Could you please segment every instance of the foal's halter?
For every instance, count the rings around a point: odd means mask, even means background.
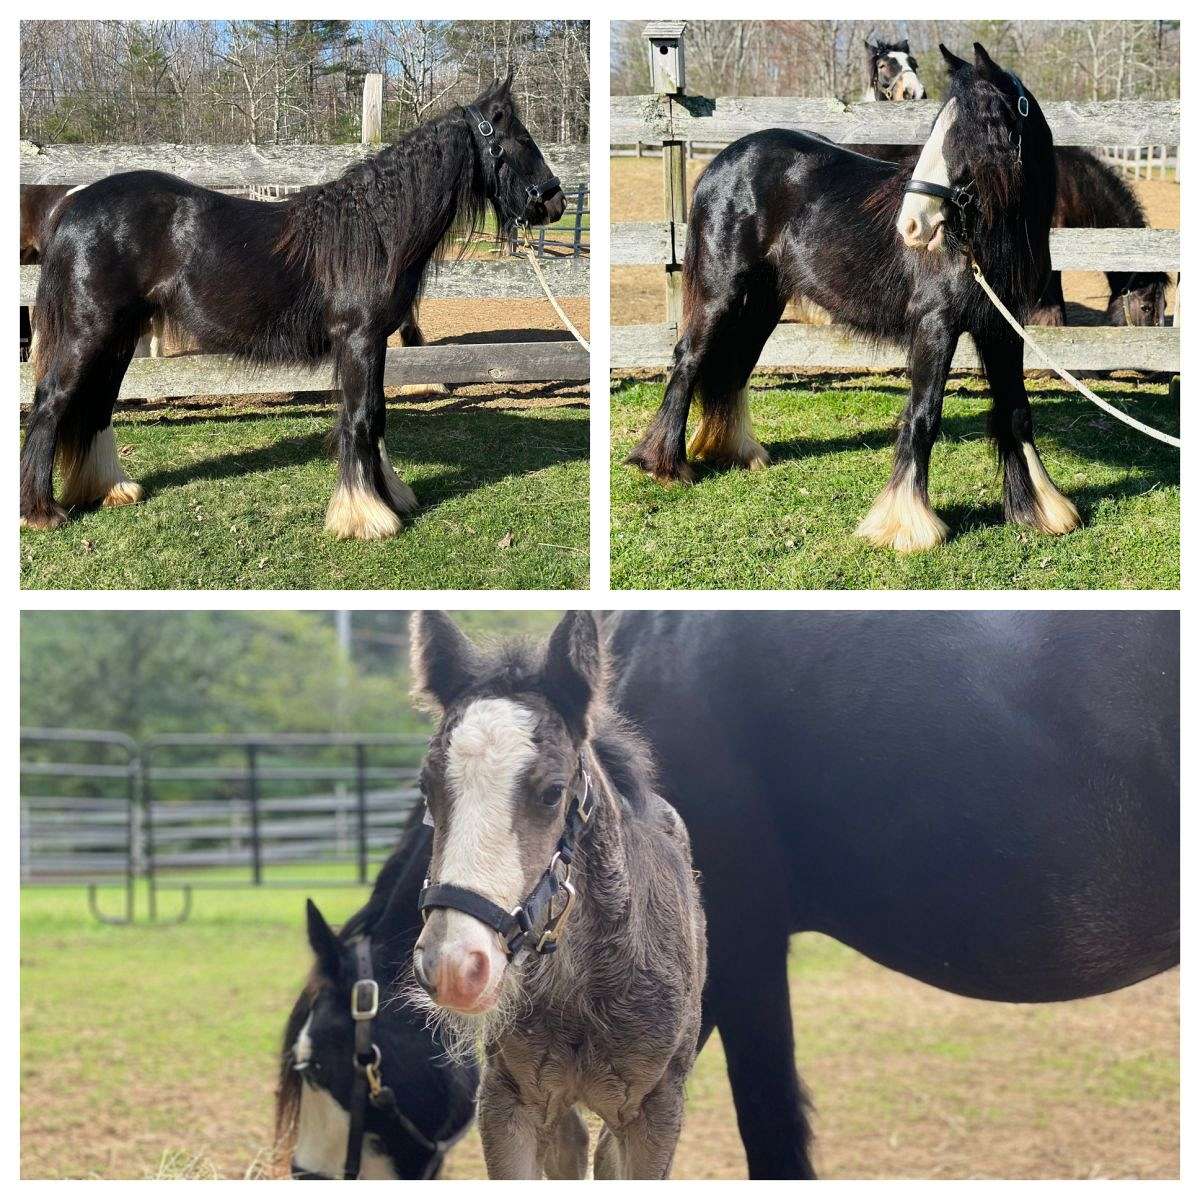
[[[548,866],[526,898],[509,912],[484,895],[459,885],[426,883],[419,897],[419,905],[423,921],[427,920],[430,910],[441,908],[459,911],[477,919],[497,933],[504,955],[511,961],[528,950],[538,955],[552,954],[556,950],[562,927],[575,902],[576,891],[571,881],[573,862],[580,838],[595,809],[591,778],[581,761],[571,789],[572,795],[564,822],[563,832]],[[554,903],[561,894],[565,896],[558,911],[554,912]]]
[[[975,192],[975,180],[971,177],[963,184],[948,186],[913,177],[906,186],[904,192],[931,196],[950,203],[958,213],[961,226],[960,233],[965,236],[968,230],[972,207],[978,205],[978,197]],[[1030,112],[1029,97],[1019,78],[1010,72],[1009,76],[1017,88],[1016,112],[1017,118],[1014,140],[1015,146],[1015,158],[1019,163],[1022,154],[1024,123]]]
[[[476,135],[482,144],[485,157],[492,163],[492,169],[498,172],[500,163],[504,156],[504,150],[499,141],[494,127],[475,106],[466,106],[465,111]],[[561,191],[561,182],[556,176],[552,176],[542,184],[524,183],[527,203],[537,202],[544,204],[557,192]],[[516,224],[524,224],[524,214],[509,218]],[[522,177],[509,162],[509,168],[518,178]]]
[[[407,1137],[431,1156],[423,1178],[430,1179],[440,1166],[447,1146],[427,1137],[398,1107],[392,1089],[383,1084],[380,1071],[382,1056],[380,1048],[373,1040],[375,1019],[378,1015],[380,990],[374,975],[370,938],[365,934],[355,943],[356,979],[351,991],[350,1011],[354,1024],[354,1079],[351,1095],[349,1132],[343,1174],[344,1179],[353,1180],[359,1177],[365,1136],[368,1103],[394,1120]],[[293,1179],[312,1180],[327,1178],[317,1173],[298,1170],[293,1166]]]

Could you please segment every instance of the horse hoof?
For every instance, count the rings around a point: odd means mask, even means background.
[[[689,464],[683,463],[671,471],[665,472],[659,471],[651,472],[652,478],[661,485],[666,486],[680,485],[689,486],[695,483],[695,471]]]
[[[36,510],[20,517],[20,527],[38,530],[51,530],[59,528],[66,524],[68,518],[65,510],[56,504],[46,508]]]
[[[101,507],[118,507],[140,503],[144,498],[144,490],[140,485],[131,480],[124,480],[114,485],[105,495],[101,502]]]
[[[855,530],[855,535],[866,540],[876,547],[904,554],[929,550],[944,542],[948,535],[948,527],[910,485],[903,481],[897,485],[889,485],[879,496],[868,513]]]
[[[378,540],[394,536],[401,532],[403,525],[400,515],[373,493],[366,490],[339,486],[330,501],[324,527],[339,539]]]

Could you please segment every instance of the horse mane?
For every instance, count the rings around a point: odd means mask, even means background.
[[[278,247],[290,265],[298,266],[327,293],[345,290],[373,296],[390,293],[403,273],[411,268],[423,271],[428,263],[442,258],[445,237],[457,223],[472,235],[480,229],[489,204],[473,138],[462,108],[456,108],[415,128],[376,154],[348,167],[337,179],[306,189],[287,202]]]

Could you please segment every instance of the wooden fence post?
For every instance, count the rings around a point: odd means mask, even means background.
[[[362,124],[361,143],[369,145],[379,144],[382,140],[383,84],[383,75],[379,73],[369,73],[364,76],[362,111]]]
[[[684,142],[667,137],[662,142],[664,213],[669,233],[668,260],[665,266],[665,297],[667,322],[678,327],[681,321],[683,291],[682,270],[678,257],[684,248],[676,243],[676,228],[685,225],[687,218],[686,146]],[[646,24],[643,35],[648,39],[652,89],[655,94],[668,97],[685,92],[683,32],[685,21],[660,21]]]

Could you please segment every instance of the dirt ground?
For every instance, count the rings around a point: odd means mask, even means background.
[[[613,222],[652,221],[662,219],[662,160],[657,158],[611,157],[611,218]],[[613,267],[610,280],[612,322],[616,325],[661,323],[664,319],[663,270],[657,266]],[[1102,325],[1109,292],[1103,274],[1097,272],[1064,272],[1064,293],[1068,307],[1068,324]],[[1179,185],[1172,180],[1131,180],[1152,228],[1179,228]],[[688,189],[693,188],[708,160],[688,160]],[[784,320],[801,320],[800,314],[789,307]],[[1174,289],[1168,290],[1168,312],[1174,312]]]
[[[569,340],[569,335],[546,299],[532,300],[482,299],[467,301],[430,299],[423,300],[420,310],[420,326],[428,342],[503,342],[544,340],[538,337],[512,337],[516,331],[554,332]],[[558,298],[564,309],[585,338],[589,338],[589,301],[587,297]]]

